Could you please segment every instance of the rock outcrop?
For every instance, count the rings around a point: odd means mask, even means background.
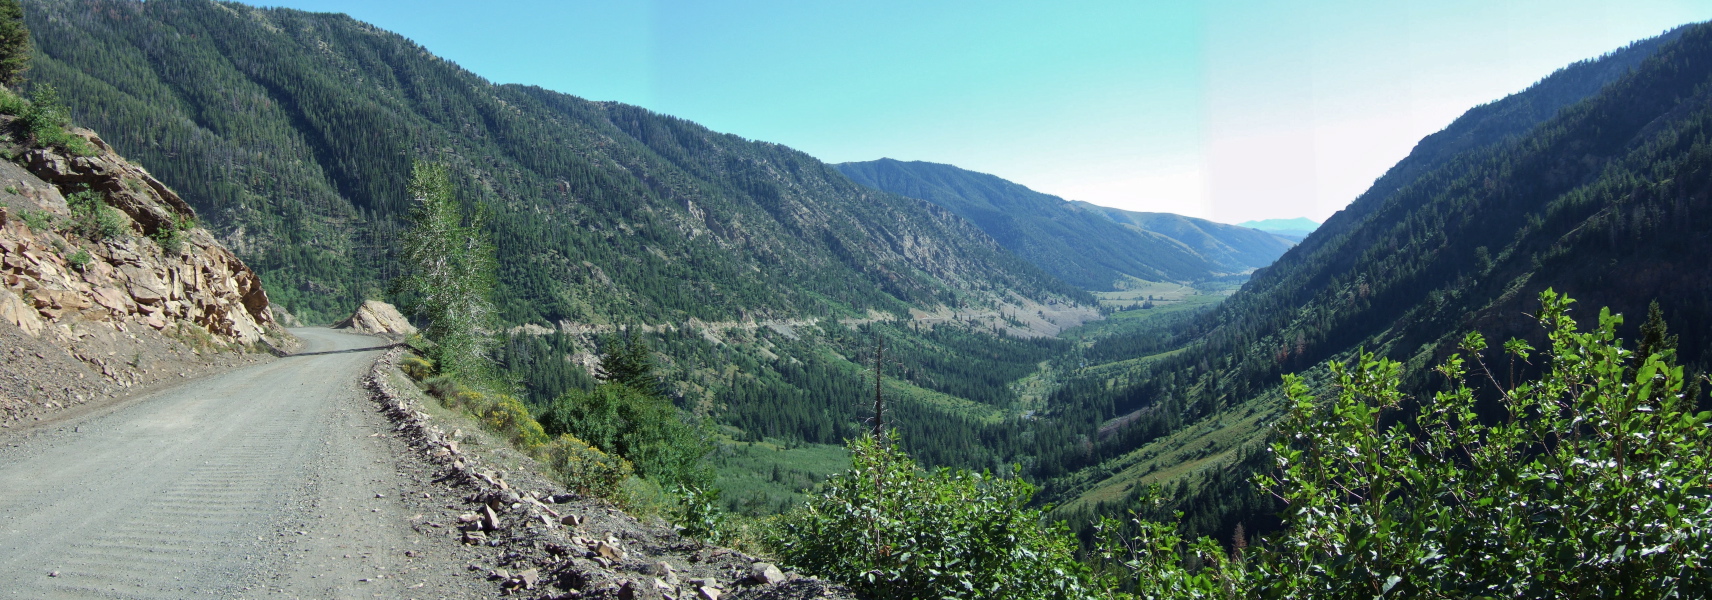
[[[212,363],[214,354],[244,355],[287,343],[289,336],[274,322],[266,293],[256,273],[194,222],[195,214],[184,201],[140,166],[128,162],[91,131],[72,130],[96,151],[88,156],[0,143],[17,162],[0,161],[0,332],[15,353],[24,347],[63,381],[13,359],[0,367],[0,424],[77,403],[168,376],[183,377]],[[104,207],[101,231],[92,231],[90,210],[75,215],[66,198],[81,193],[93,194]],[[9,126],[10,117],[0,117],[0,127]]]
[[[349,329],[364,333],[403,337],[416,333],[417,329],[391,304],[375,300],[368,300],[358,307],[350,317],[334,325],[334,328]]]

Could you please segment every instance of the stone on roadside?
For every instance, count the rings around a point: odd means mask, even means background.
[[[626,555],[624,551],[616,546],[604,541],[600,541],[596,546],[595,551],[597,555],[611,560],[622,561]]]
[[[773,564],[764,562],[756,562],[751,565],[749,580],[758,585],[768,585],[780,583],[786,581],[786,576],[778,567]]]

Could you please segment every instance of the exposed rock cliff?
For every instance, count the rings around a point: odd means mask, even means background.
[[[88,157],[50,149],[29,149],[0,141],[0,149],[16,160],[0,164],[0,332],[6,360],[0,360],[0,424],[31,417],[176,375],[180,377],[281,344],[290,337],[273,321],[267,295],[254,271],[195,224],[192,208],[141,167],[123,159],[91,131],[75,130],[96,151]]]

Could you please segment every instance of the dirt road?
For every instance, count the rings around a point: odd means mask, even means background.
[[[444,547],[411,530],[408,505],[420,506],[425,489],[402,463],[402,443],[387,436],[390,427],[358,387],[359,379],[379,353],[380,339],[322,329],[293,330],[307,344],[298,355],[196,381],[43,430],[0,438],[0,598],[461,598],[473,592],[454,579]]]

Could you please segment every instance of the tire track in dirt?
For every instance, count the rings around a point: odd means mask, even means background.
[[[0,598],[371,597],[406,597],[395,575],[402,559],[391,556],[416,541],[395,498],[410,485],[396,469],[397,449],[383,437],[388,428],[357,386],[379,351],[351,351],[381,345],[377,338],[320,330],[302,330],[309,353],[196,381],[143,398],[109,413],[62,425],[58,430],[0,439]],[[442,584],[420,576],[423,597],[463,596]]]

